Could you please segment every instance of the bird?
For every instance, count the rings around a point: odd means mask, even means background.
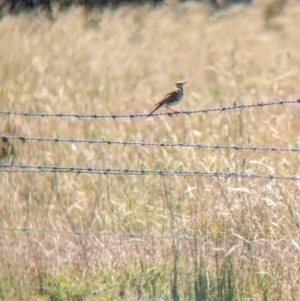
[[[169,111],[171,111],[173,112],[169,114],[172,114],[179,113],[170,108],[170,106],[174,106],[181,102],[182,99],[184,95],[184,93],[183,86],[188,82],[182,81],[177,81],[175,84],[175,89],[172,90],[166,93],[162,100],[158,102],[155,106],[154,110],[153,110],[147,115],[147,119],[149,117],[156,111],[162,107],[167,107],[165,108]]]

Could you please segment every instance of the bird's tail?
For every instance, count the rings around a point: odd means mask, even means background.
[[[159,105],[155,107],[155,109],[150,112],[146,117],[147,119],[149,117],[156,111],[163,106],[161,105]]]

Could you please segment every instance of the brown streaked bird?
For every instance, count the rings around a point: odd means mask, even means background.
[[[149,117],[156,111],[162,107],[166,107],[167,112],[168,111],[172,111],[172,114],[179,113],[170,108],[170,106],[174,106],[181,102],[182,99],[184,95],[184,93],[183,86],[188,82],[180,81],[179,81],[175,83],[175,89],[170,91],[166,93],[162,100],[157,103],[155,109],[150,112],[147,116],[148,117]]]

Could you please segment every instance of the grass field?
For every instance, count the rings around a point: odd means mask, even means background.
[[[300,181],[272,179],[164,176],[108,175],[57,173],[9,173],[2,170],[0,190],[0,300],[195,300],[199,301],[300,300],[300,198]],[[81,8],[73,8],[50,18],[41,12],[4,17],[0,22],[0,110],[58,113],[109,114],[148,113],[177,80],[187,80],[185,99],[175,108],[180,111],[272,101],[298,99],[300,94],[300,3],[291,0],[278,15],[267,15],[268,3],[258,0],[251,6],[237,6],[221,11],[213,11],[208,7],[195,2],[178,3],[174,1],[156,8],[127,6],[90,13]],[[102,139],[155,142],[194,143],[292,148],[299,147],[299,106],[291,104],[203,114],[113,119],[35,117],[0,115],[1,132],[16,136],[88,139]],[[204,172],[232,172],[284,176],[299,175],[299,152],[292,152],[138,146],[130,145],[46,142],[10,140],[10,151],[1,153],[1,161],[13,164],[156,170],[198,170]],[[8,147],[3,140],[1,148]]]

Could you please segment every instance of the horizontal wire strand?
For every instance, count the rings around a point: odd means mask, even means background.
[[[222,149],[243,150],[259,151],[286,152],[299,152],[300,148],[294,147],[291,148],[271,146],[267,147],[255,145],[250,146],[236,145],[224,145],[216,144],[210,145],[202,142],[196,143],[186,143],[180,142],[176,143],[168,142],[159,142],[135,141],[129,141],[125,140],[119,141],[106,139],[106,140],[89,139],[61,138],[39,137],[15,136],[2,135],[0,139],[4,142],[9,142],[9,140],[20,140],[24,143],[28,141],[47,142],[61,143],[59,142],[67,143],[77,143],[100,144],[114,145],[133,146],[140,146],[145,147],[149,146],[154,147],[176,147],[187,148],[210,149]]]
[[[9,111],[1,110],[0,115],[17,115],[27,117],[57,117],[64,118],[62,117],[82,119],[83,118],[91,118],[95,119],[108,118],[117,119],[122,118],[126,118],[147,117],[149,113],[143,114],[135,114],[131,113],[125,114],[116,114],[112,113],[109,115],[94,114],[74,113],[51,113],[41,112]],[[193,110],[184,111],[176,113],[176,115],[189,115],[198,113],[202,113],[219,112],[219,113],[231,110],[242,109],[246,109],[260,107],[279,105],[290,104],[300,104],[300,99],[292,100],[283,100],[279,99],[279,100],[267,103],[259,101],[258,103],[254,104],[247,105],[241,104],[234,104],[236,105],[226,107],[222,106],[218,108],[208,108]],[[158,113],[151,116],[160,116],[164,115],[169,116],[173,116],[169,113]]]
[[[209,242],[219,244],[225,243],[228,244],[243,243],[247,245],[263,245],[282,246],[286,246],[295,247],[300,249],[300,242],[293,241],[290,243],[285,243],[281,242],[262,239],[258,240],[248,240],[244,238],[239,236],[235,239],[218,239],[199,237],[190,237],[186,235],[182,236],[172,235],[159,235],[147,234],[139,233],[141,234],[131,233],[109,233],[76,231],[55,230],[51,229],[23,228],[18,228],[0,227],[0,231],[5,231],[35,233],[47,233],[63,235],[89,236],[106,237],[119,238],[142,239],[140,238],[149,239],[170,240],[174,239],[184,241],[195,241],[204,243]]]
[[[159,169],[157,170],[146,170],[142,169],[138,170],[128,169],[130,168],[120,169],[112,169],[108,167],[104,168],[78,167],[72,166],[68,167],[54,166],[28,165],[20,164],[21,165],[0,164],[0,172],[9,172],[13,173],[20,172],[35,172],[58,173],[62,173],[87,174],[120,175],[139,175],[137,176],[146,175],[175,176],[194,176],[203,177],[226,178],[226,179],[233,178],[249,178],[285,180],[293,180],[297,181],[300,180],[300,176],[296,175],[281,176],[273,174],[266,175],[266,174],[239,173],[235,172],[205,172],[197,170],[192,171]]]

